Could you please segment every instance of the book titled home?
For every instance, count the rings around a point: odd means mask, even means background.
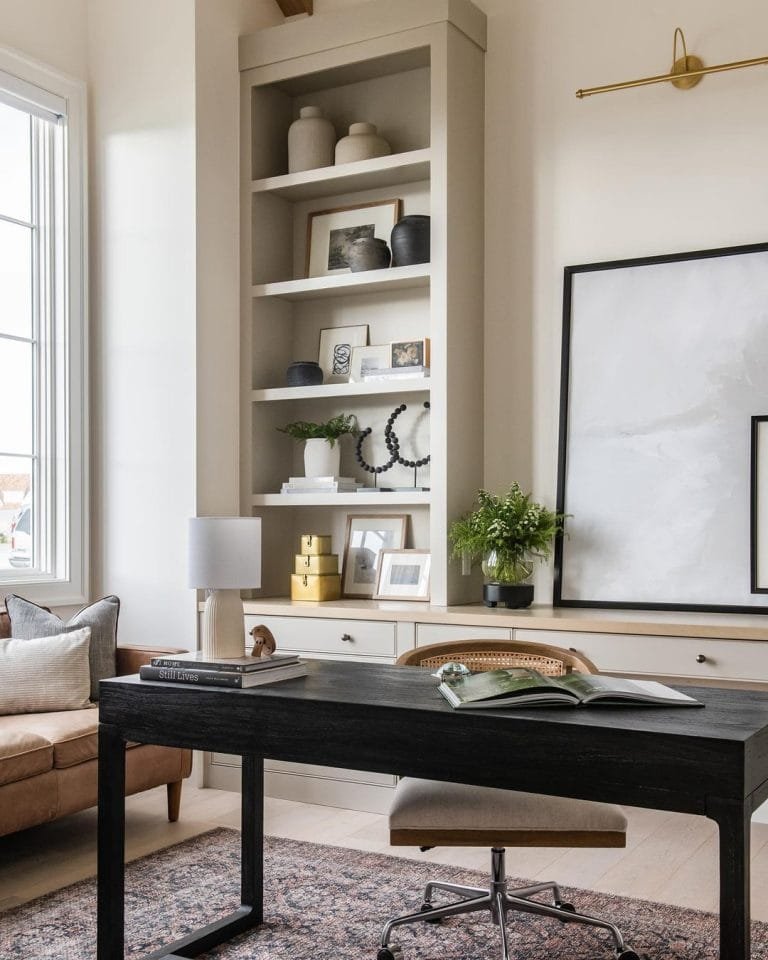
[[[192,667],[203,670],[214,670],[241,673],[247,673],[267,670],[298,663],[299,659],[298,654],[282,654],[274,653],[267,657],[259,657],[245,656],[233,658],[208,658],[200,650],[189,653],[172,655],[160,655],[150,658],[151,667],[176,668],[187,668]]]
[[[438,688],[443,697],[455,708],[477,709],[528,706],[704,706],[700,702],[689,696],[655,681],[647,681],[590,674],[573,673],[559,677],[550,677],[528,668],[508,668],[478,673],[442,682]]]

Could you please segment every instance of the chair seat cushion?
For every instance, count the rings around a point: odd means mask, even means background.
[[[486,831],[492,843],[492,835],[515,834],[625,834],[627,821],[621,808],[609,804],[500,789],[405,777],[398,784],[390,811],[389,824],[392,831],[468,832],[475,836]]]
[[[20,729],[8,729],[0,734],[0,786],[32,777],[51,770],[53,762],[53,747],[43,736]]]

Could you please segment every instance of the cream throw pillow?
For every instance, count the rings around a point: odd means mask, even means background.
[[[44,712],[79,709],[91,706],[89,699],[90,687],[89,653],[91,630],[86,628],[57,636],[29,640],[9,639],[0,641],[0,715]]]

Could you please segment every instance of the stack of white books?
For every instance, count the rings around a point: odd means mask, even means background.
[[[362,374],[362,381],[364,382],[418,378],[425,378],[430,376],[430,368],[419,365],[413,365],[411,366],[381,368],[373,369]]]
[[[281,493],[287,494],[349,493],[355,493],[362,484],[353,478],[345,477],[325,476],[323,477],[289,477],[289,481],[282,484]]]

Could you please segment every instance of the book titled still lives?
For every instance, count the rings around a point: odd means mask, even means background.
[[[140,679],[144,681],[160,681],[193,685],[226,687],[238,689],[246,689],[304,676],[308,673],[306,663],[300,662],[295,664],[260,672],[241,673],[230,671],[207,670],[190,667],[179,668],[171,667],[157,667],[149,665],[141,666],[139,672]]]

